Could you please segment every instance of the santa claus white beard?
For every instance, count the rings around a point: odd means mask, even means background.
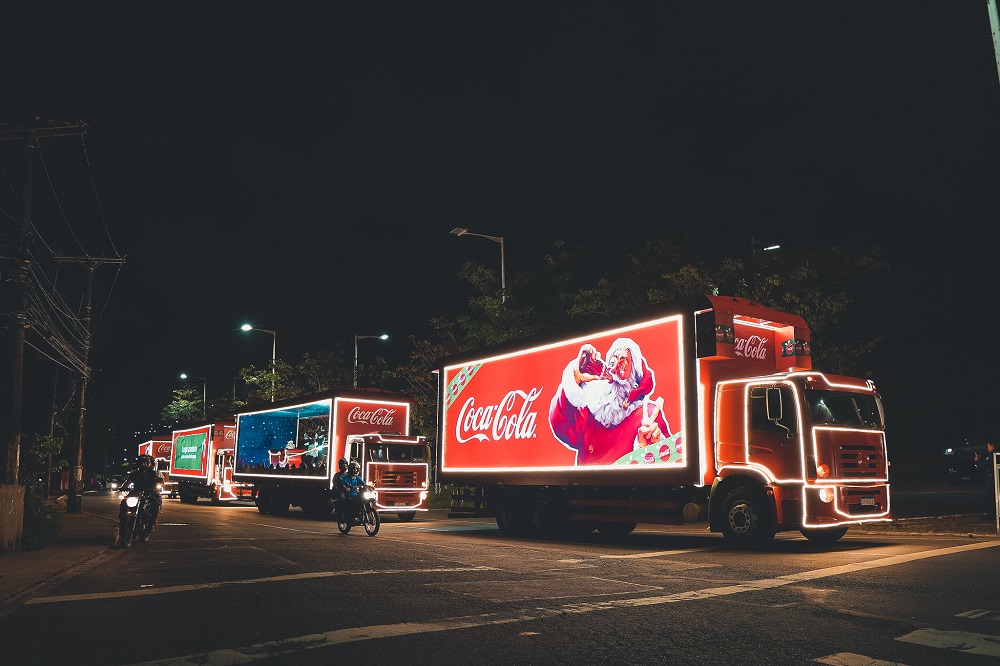
[[[616,377],[610,380],[596,380],[588,382],[583,386],[585,405],[598,422],[607,427],[616,426],[639,407],[639,403],[628,404],[627,400],[631,388]]]

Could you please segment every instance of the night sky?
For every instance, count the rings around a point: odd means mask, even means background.
[[[457,272],[467,259],[498,265],[499,246],[487,239],[449,235],[455,226],[505,238],[506,272],[538,261],[556,238],[590,239],[614,258],[625,247],[639,252],[647,238],[678,233],[729,247],[746,247],[750,238],[821,248],[854,232],[885,248],[893,270],[887,282],[873,284],[871,325],[887,338],[885,374],[875,379],[886,400],[892,447],[942,447],[969,437],[998,437],[994,295],[1000,132],[1000,86],[985,0],[810,2],[425,2],[31,3],[6,11],[0,119],[8,123],[33,117],[88,123],[87,139],[53,139],[35,162],[33,222],[56,253],[124,257],[127,262],[96,269],[90,411],[114,415],[125,433],[153,424],[185,373],[206,378],[209,397],[230,390],[238,368],[270,363],[271,335],[238,331],[243,321],[277,332],[277,356],[292,363],[339,343],[352,355],[354,335],[391,334],[390,341],[362,340],[361,358],[406,359],[410,336],[427,337],[429,318],[462,312],[470,291]],[[9,142],[0,145],[5,184],[0,198],[0,234],[18,229],[25,149]],[[27,351],[24,431],[47,431],[52,375]],[[62,264],[60,281],[81,280],[82,269]]]

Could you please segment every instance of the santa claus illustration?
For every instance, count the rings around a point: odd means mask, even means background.
[[[635,449],[656,443],[672,434],[660,408],[649,413],[646,406],[655,387],[654,373],[647,365],[637,344],[629,338],[619,338],[611,345],[605,360],[593,345],[583,344],[578,355],[564,369],[559,387],[550,405],[549,420],[554,435],[566,446],[577,451],[577,465],[612,464]],[[662,406],[662,398],[652,404]]]

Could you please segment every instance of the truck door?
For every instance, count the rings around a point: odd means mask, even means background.
[[[353,436],[348,438],[345,447],[345,457],[350,461],[357,461],[361,467],[361,476],[367,480],[366,473],[366,463],[368,458],[368,454],[365,440],[363,437]]]
[[[802,474],[800,437],[796,417],[798,409],[793,391],[787,386],[771,385],[751,386],[749,394],[748,462],[759,464],[769,469],[776,479],[801,478]]]

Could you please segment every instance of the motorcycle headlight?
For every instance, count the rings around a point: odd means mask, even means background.
[[[130,508],[135,508],[139,503],[139,498],[136,496],[128,496],[126,499],[126,505]]]
[[[162,492],[164,488],[164,487],[163,483],[158,483],[156,487],[157,492]]]
[[[367,501],[374,501],[377,497],[377,493],[373,490],[366,490],[363,494],[363,498]]]

